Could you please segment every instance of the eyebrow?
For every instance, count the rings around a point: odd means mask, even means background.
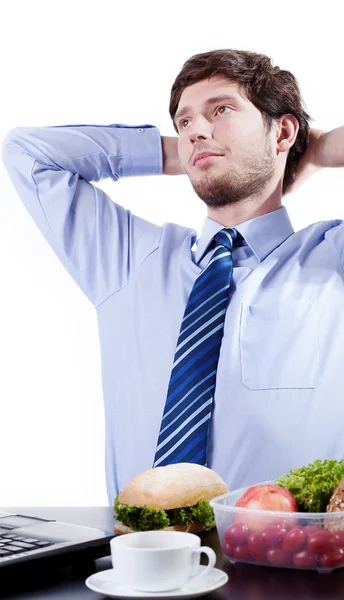
[[[236,96],[230,95],[226,94],[228,95],[223,95],[210,98],[206,100],[204,104],[207,106],[220,102],[228,101],[232,102],[236,102],[240,99]],[[186,114],[192,110],[190,106],[186,106],[181,109],[182,110],[177,111],[177,112],[174,118],[174,122],[176,122],[179,118],[185,114]]]

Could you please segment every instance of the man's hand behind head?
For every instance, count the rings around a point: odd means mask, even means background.
[[[178,137],[161,136],[162,143],[163,161],[163,174],[168,175],[178,175],[186,173],[180,162],[178,150]]]

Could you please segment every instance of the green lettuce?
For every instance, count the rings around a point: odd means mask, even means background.
[[[150,507],[139,507],[131,505],[125,505],[120,503],[117,496],[114,501],[115,518],[131,528],[135,531],[142,531],[160,529],[173,525],[187,525],[192,521],[197,521],[202,522],[206,530],[210,530],[214,519],[214,512],[208,502],[202,500],[197,504],[193,506],[169,510],[157,509]]]
[[[171,510],[166,511],[167,515],[170,520],[171,525],[188,525],[192,521],[198,521],[204,524],[206,530],[210,530],[214,519],[214,513],[211,507],[208,502],[202,500],[194,506],[189,507],[179,508]]]
[[[335,460],[320,460],[318,459],[306,466],[292,470],[286,475],[275,480],[275,484],[290,491],[295,498],[301,512],[325,512],[328,503],[338,483],[344,476],[344,459],[339,461]]]

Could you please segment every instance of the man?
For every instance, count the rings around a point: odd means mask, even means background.
[[[220,50],[194,56],[186,62],[172,87],[170,113],[179,137],[161,137],[155,126],[90,125],[13,129],[3,144],[3,159],[22,200],[55,253],[96,308],[100,336],[106,427],[106,475],[109,504],[134,475],[153,466],[185,461],[205,463],[225,479],[231,489],[279,476],[316,458],[343,458],[344,386],[343,352],[344,338],[344,237],[343,220],[317,223],[295,233],[281,199],[321,167],[344,166],[344,128],[327,133],[309,129],[309,117],[303,109],[298,85],[292,74],[273,66],[265,55],[233,50]],[[135,216],[113,201],[90,181],[160,174],[187,174],[196,193],[207,205],[208,213],[199,241],[194,230],[169,223],[160,227]]]

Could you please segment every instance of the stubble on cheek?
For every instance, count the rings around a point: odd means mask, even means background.
[[[234,158],[233,154],[230,158],[224,157],[221,169],[216,168],[216,164],[208,166],[201,170],[199,175],[195,176],[191,173],[190,181],[196,194],[204,201],[207,206],[219,208],[229,204],[237,203],[251,196],[257,195],[263,191],[268,181],[274,173],[275,163],[269,147],[265,144],[263,148],[250,150],[242,149]]]

